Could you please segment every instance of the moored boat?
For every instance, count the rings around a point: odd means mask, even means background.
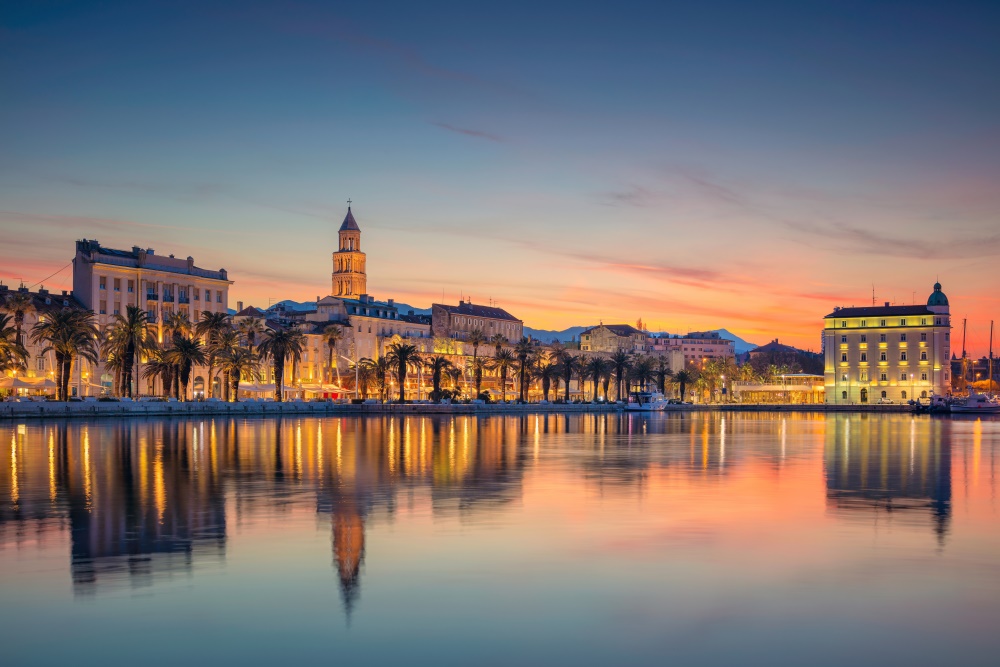
[[[636,412],[653,412],[666,410],[668,403],[667,399],[661,394],[657,392],[637,392],[630,395],[629,400],[624,406],[625,411]]]

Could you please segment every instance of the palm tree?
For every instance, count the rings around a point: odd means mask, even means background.
[[[231,396],[233,402],[238,402],[238,392],[241,379],[245,377],[249,381],[256,383],[260,380],[259,358],[252,348],[237,347],[232,348],[220,357],[220,366],[229,382],[227,389],[227,398]]]
[[[352,365],[357,367],[352,370],[356,370],[358,386],[357,385],[358,396],[363,400],[367,399],[369,390],[371,385],[375,380],[376,374],[375,363],[367,357]]]
[[[200,340],[186,337],[181,337],[174,340],[174,346],[165,353],[166,360],[174,364],[177,370],[179,390],[177,398],[186,401],[188,395],[187,391],[192,367],[196,365],[204,365],[207,360]]]
[[[142,377],[146,379],[160,380],[164,396],[168,395],[173,382],[174,370],[174,365],[164,359],[165,352],[161,349],[157,348],[148,353],[145,366],[142,370]]]
[[[499,333],[497,333],[490,337],[488,342],[494,346],[496,355],[499,355],[500,351],[504,345],[508,343],[508,341],[506,337]]]
[[[547,403],[553,380],[555,381],[557,390],[561,371],[560,367],[558,363],[549,358],[539,364],[537,372],[538,376],[541,380],[544,399]]]
[[[392,343],[388,349],[385,356],[391,365],[395,368],[399,389],[399,403],[405,402],[405,382],[408,370],[411,365],[417,365],[421,363],[421,358],[418,350],[416,346],[408,343]]]
[[[506,382],[508,373],[515,365],[517,358],[512,350],[506,349],[500,349],[496,354],[492,362],[492,368],[498,372],[500,379],[502,394],[502,401],[506,403]]]
[[[124,315],[115,315],[113,323],[105,339],[102,351],[106,360],[119,358],[120,378],[119,393],[129,398],[133,397],[133,372],[140,354],[148,350],[154,344],[148,333],[148,316],[146,310],[128,304]]]
[[[659,393],[666,396],[666,383],[671,380],[672,375],[668,359],[662,355],[657,357],[654,370]]]
[[[34,344],[44,344],[41,355],[53,350],[57,364],[57,400],[68,401],[69,385],[73,361],[78,357],[83,357],[96,365],[99,359],[97,345],[99,333],[95,323],[95,317],[92,312],[69,308],[65,308],[48,314],[37,322],[32,329],[31,339]]]
[[[191,333],[193,329],[192,325],[186,313],[179,311],[172,313],[164,318],[163,322],[164,330],[167,338],[173,340]]]
[[[631,352],[622,348],[618,348],[610,357],[611,369],[614,375],[616,386],[616,400],[622,400],[622,387],[623,383],[627,377],[628,371],[632,363],[633,357]]]
[[[195,324],[195,333],[203,338],[208,368],[208,396],[214,396],[214,369],[216,360],[218,356],[218,349],[215,343],[223,333],[232,330],[232,325],[230,317],[227,313],[218,312],[214,313],[206,310],[202,312],[201,319]]]
[[[480,329],[476,328],[469,332],[467,340],[473,347],[473,365],[475,389],[476,398],[478,398],[481,392],[482,374],[482,366],[478,364],[478,350],[479,346],[487,342],[486,334]]]
[[[695,381],[695,377],[689,370],[681,370],[674,375],[674,382],[679,384],[680,395],[681,401],[685,400],[686,394],[686,386],[693,383]]]
[[[433,390],[431,396],[432,402],[438,403],[441,397],[441,381],[443,373],[449,372],[453,367],[452,362],[443,356],[434,356],[426,361],[426,366],[432,377]]]
[[[249,317],[239,321],[238,327],[239,333],[247,347],[252,348],[256,347],[257,341],[265,335],[267,329],[261,320],[253,317]]]
[[[13,316],[15,326],[16,336],[15,340],[23,347],[26,343],[23,331],[25,316],[35,311],[34,300],[33,296],[22,286],[22,288],[7,294],[5,299],[0,304],[0,309],[8,313]]]
[[[610,364],[605,358],[597,356],[593,356],[584,364],[580,374],[582,379],[591,379],[593,388],[591,400],[596,403],[598,396],[598,386],[601,380],[610,368]]]
[[[333,369],[336,368],[337,378],[337,385],[340,386],[341,382],[339,370],[339,360],[334,359],[338,353],[338,345],[344,336],[343,328],[339,325],[335,324],[330,324],[323,329],[322,337],[328,348],[328,367],[330,375],[329,381],[332,381]],[[335,366],[335,360],[337,361]]]
[[[650,382],[654,379],[655,375],[654,360],[647,356],[643,356],[635,360],[629,374],[629,383],[635,386],[636,391],[646,391]]]
[[[300,330],[294,328],[282,329],[267,330],[265,337],[256,345],[262,361],[271,360],[275,384],[275,400],[279,402],[283,401],[283,387],[285,360],[291,358],[294,362],[301,358],[305,343],[305,337]]]
[[[20,341],[17,328],[9,326],[12,318],[8,315],[0,315],[0,372],[8,370],[19,370],[24,368],[28,358],[28,352]]]
[[[565,395],[564,399],[567,404],[570,400],[570,384],[573,377],[579,369],[581,359],[566,349],[563,349],[558,352],[558,356],[561,376],[565,386]]]
[[[239,331],[232,327],[219,331],[214,340],[207,345],[207,351],[211,352],[216,359],[220,359],[240,347],[241,335]],[[224,402],[229,402],[230,396],[231,377],[226,370],[220,367],[222,375],[222,380],[220,384],[221,397]],[[212,392],[214,395],[214,379],[212,382]]]
[[[528,383],[528,359],[534,354],[534,347],[531,341],[528,337],[522,337],[515,346],[514,351],[518,361],[519,367],[519,403],[525,403]]]

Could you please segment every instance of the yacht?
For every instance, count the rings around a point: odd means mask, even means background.
[[[971,390],[969,395],[964,402],[956,402],[951,405],[951,414],[1000,414],[1000,404],[989,396],[985,394],[978,394]]]
[[[666,410],[668,405],[668,401],[661,393],[657,392],[653,393],[649,392],[636,392],[629,397],[629,401],[625,404],[624,411],[637,412],[653,412]]]

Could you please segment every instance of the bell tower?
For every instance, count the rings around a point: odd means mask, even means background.
[[[354,298],[367,293],[366,264],[366,254],[360,251],[360,241],[361,231],[352,213],[350,205],[352,201],[348,200],[348,210],[344,220],[339,230],[339,250],[333,253],[332,296]]]

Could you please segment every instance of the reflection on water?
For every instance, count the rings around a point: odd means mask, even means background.
[[[951,423],[945,420],[884,420],[862,419],[855,417],[836,420],[827,432],[825,462],[828,500],[833,508],[847,515],[858,512],[893,518],[901,515],[913,521],[930,523],[943,545],[951,512]]]
[[[736,549],[721,546],[739,538],[752,520],[761,536],[813,534],[812,540],[837,544],[836,532],[852,525],[858,536],[889,524],[921,550],[920,534],[931,536],[939,554],[954,532],[953,487],[960,486],[970,515],[996,517],[994,465],[1000,424],[898,416],[698,415],[537,415],[509,417],[408,417],[236,420],[59,421],[0,426],[6,446],[0,449],[0,564],[6,573],[23,571],[28,587],[34,574],[17,553],[64,554],[72,593],[88,598],[128,590],[160,591],[161,582],[181,575],[197,588],[202,566],[226,569],[235,535],[272,536],[272,541],[300,539],[303,529],[297,518],[305,511],[316,517],[314,531],[329,531],[329,567],[344,615],[378,614],[391,590],[370,611],[362,604],[366,558],[379,557],[383,576],[421,564],[407,561],[409,551],[444,559],[464,539],[488,539],[489,535],[518,535],[496,545],[481,567],[503,569],[505,558],[539,549],[535,559],[564,548],[576,530],[586,531],[588,544],[631,544],[614,566],[644,563],[636,544],[651,545],[657,565],[670,561],[699,573],[703,562],[721,562],[761,549],[760,562],[800,562],[780,537]],[[283,567],[296,556],[296,542],[276,544],[276,556],[264,538],[243,549]],[[396,530],[415,531],[403,553],[390,553],[385,546]],[[729,572],[768,566],[750,560],[723,566]],[[622,581],[608,595],[641,596]],[[482,526],[479,538],[461,536],[468,526]],[[574,585],[588,590],[597,571]],[[961,480],[956,480],[954,456],[960,457]],[[810,509],[817,499],[827,516]],[[650,613],[681,613],[674,606]],[[576,561],[567,563],[566,576],[572,576]]]

